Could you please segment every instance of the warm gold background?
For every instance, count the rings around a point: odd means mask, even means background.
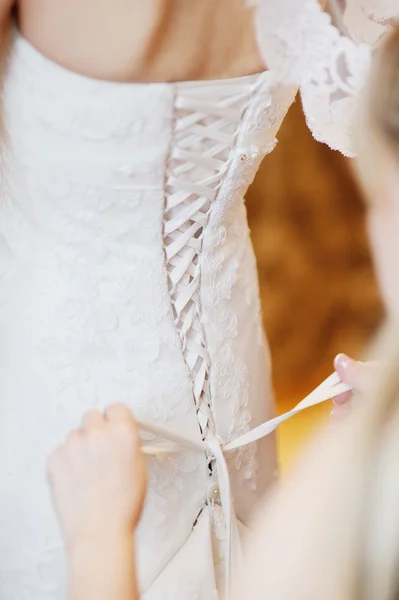
[[[279,144],[274,152],[267,157],[247,197],[248,214],[258,261],[265,324],[272,351],[275,382],[279,412],[285,411],[298,401],[332,371],[332,359],[340,350],[357,356],[381,319],[381,307],[371,265],[364,223],[363,207],[359,193],[352,177],[350,163],[339,154],[314,141],[308,131],[298,102],[292,108],[279,135]],[[298,445],[324,414],[331,410],[331,406],[325,406],[297,417],[280,429],[280,447],[283,463],[287,462],[295,452]]]

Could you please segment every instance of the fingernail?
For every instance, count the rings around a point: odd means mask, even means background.
[[[343,393],[342,395],[334,397],[332,399],[333,404],[338,407],[343,405],[346,403],[347,399]]]
[[[342,354],[338,354],[334,360],[334,367],[337,368],[346,369],[349,367],[351,360],[346,354],[340,353]]]

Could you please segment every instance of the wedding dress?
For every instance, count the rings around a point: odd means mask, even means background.
[[[257,277],[243,198],[263,157],[274,148],[280,125],[300,86],[308,121],[316,137],[351,154],[348,107],[361,88],[371,50],[342,36],[313,1],[289,0],[262,1],[257,8],[257,35],[269,70],[257,75],[222,81],[168,84],[122,84],[92,80],[69,72],[44,58],[18,34],[14,36],[3,79],[2,98],[0,245],[0,600],[60,600],[65,598],[63,551],[45,480],[44,459],[88,409],[119,401],[131,406],[136,417],[204,445],[204,452],[153,452],[149,462],[149,493],[138,535],[139,577],[144,600],[206,600],[223,590],[230,559],[230,520],[236,520],[241,531],[250,523],[254,505],[276,474],[275,445],[271,436],[236,449],[227,456],[226,473],[220,453],[224,446],[274,416],[268,352],[262,331]],[[332,78],[331,67],[340,52],[348,60],[343,77]],[[222,499],[227,483],[234,501],[227,511]]]

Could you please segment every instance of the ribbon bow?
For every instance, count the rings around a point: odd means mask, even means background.
[[[183,435],[163,426],[142,421],[138,422],[139,429],[157,437],[155,441],[142,440],[142,451],[148,455],[157,455],[187,452],[211,453],[216,462],[221,505],[227,532],[227,559],[225,589],[227,596],[229,592],[233,565],[239,566],[242,562],[242,555],[239,532],[234,508],[226,457],[237,449],[254,442],[270,434],[283,422],[306,409],[321,403],[343,393],[351,390],[350,386],[341,382],[337,373],[333,373],[291,410],[260,425],[226,444],[211,432],[208,432],[203,440]]]

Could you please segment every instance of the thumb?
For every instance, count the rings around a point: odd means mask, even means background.
[[[367,386],[368,376],[368,369],[366,364],[352,359],[344,354],[339,354],[334,361],[334,366],[342,382],[343,382],[351,386],[356,392],[363,392]]]

